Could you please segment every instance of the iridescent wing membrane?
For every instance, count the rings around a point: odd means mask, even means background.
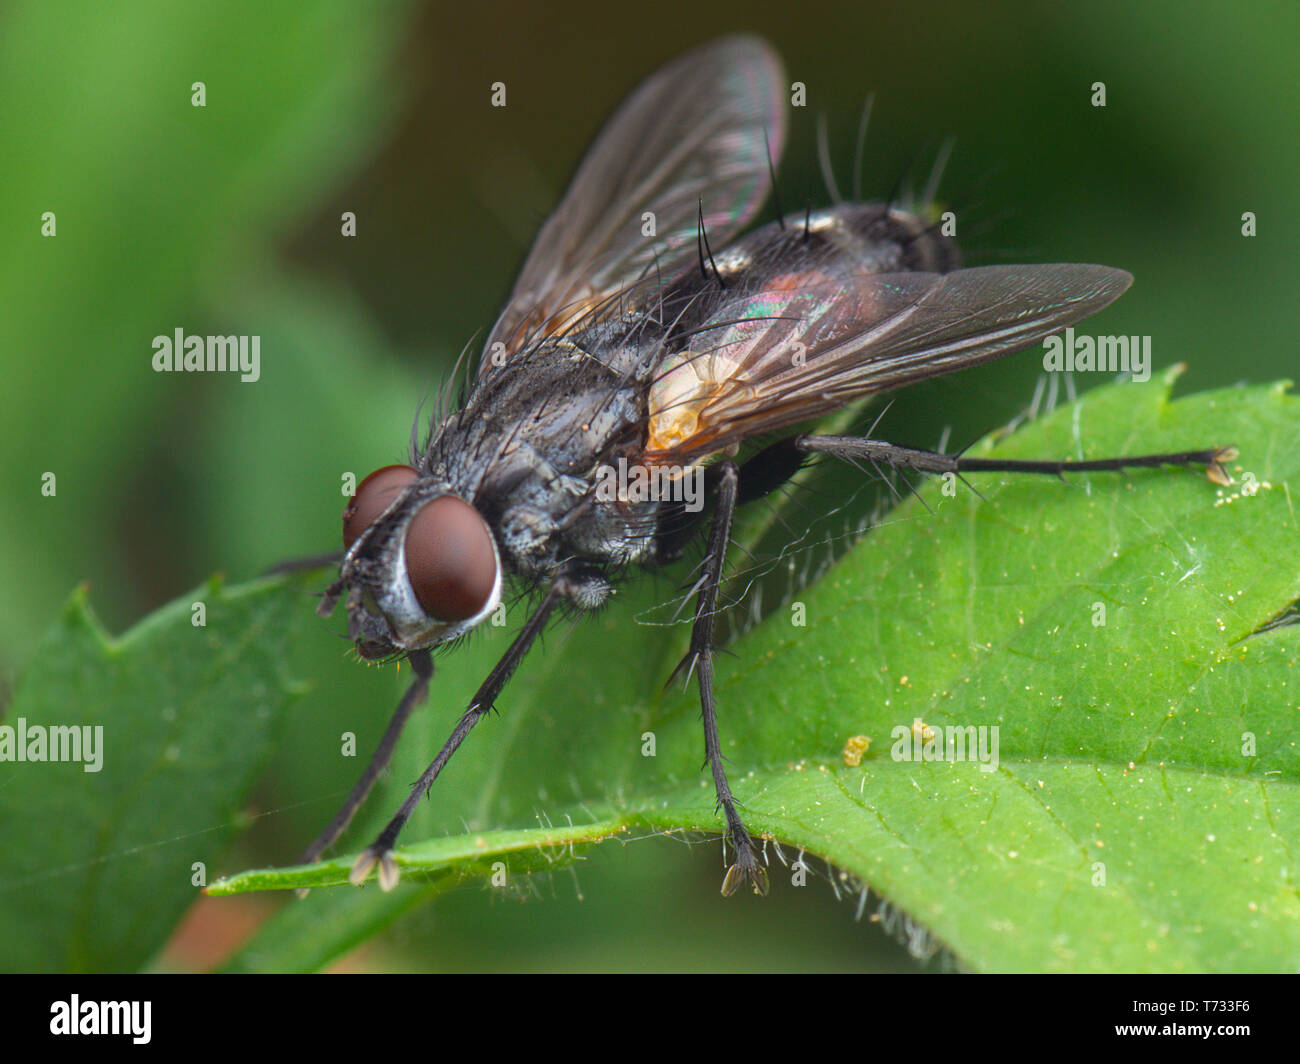
[[[648,462],[680,464],[731,448],[747,437],[778,430],[832,411],[862,397],[989,360],[1022,349],[1106,306],[1133,281],[1125,271],[1094,265],[1053,264],[962,269],[946,274],[919,272],[871,274],[832,263],[811,271],[794,261],[781,272],[750,279],[743,292],[724,297],[704,322],[690,325],[688,339],[665,341],[671,350],[650,392]]]
[[[540,339],[587,330],[604,319],[645,314],[667,331],[638,326],[639,344],[653,340],[660,371],[648,398],[647,460],[669,464],[697,461],[757,434],[768,433],[835,410],[855,399],[1020,350],[1108,305],[1132,282],[1124,271],[1089,265],[998,266],[949,272],[889,271],[867,231],[888,219],[889,209],[849,205],[818,213],[848,239],[800,241],[789,235],[805,221],[767,228],[727,249],[766,198],[785,137],[784,74],[775,52],[758,38],[732,37],[693,50],[660,70],[634,92],[603,128],[530,252],[480,359],[479,379],[514,364]],[[693,275],[699,246],[704,239],[721,251],[712,287]],[[671,292],[686,292],[677,305]],[[690,271],[685,285],[672,283]]]
[[[710,238],[725,242],[741,231],[770,193],[770,159],[779,159],[785,132],[783,72],[779,58],[763,40],[747,37],[729,37],[691,51],[664,67],[639,87],[606,124],[579,167],[561,203],[543,227],[515,283],[507,305],[488,338],[478,370],[482,379],[535,341],[572,326],[652,272],[669,281],[695,260],[700,210]]]

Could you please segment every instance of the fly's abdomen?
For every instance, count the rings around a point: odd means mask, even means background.
[[[804,376],[810,395],[823,384],[815,373],[802,374],[809,348],[832,346],[840,334],[849,335],[856,321],[847,292],[861,292],[869,303],[872,279],[889,275],[946,274],[960,267],[957,244],[923,216],[878,204],[843,204],[767,225],[711,256],[709,278],[689,273],[674,284],[662,300],[661,319],[671,323],[663,342],[663,357],[649,391],[646,453],[655,458],[670,455],[707,456],[719,406],[770,407],[767,416],[783,416],[775,396],[769,403],[749,384],[762,375]],[[717,451],[736,442],[719,438]]]
[[[767,288],[782,274],[798,276],[818,271],[834,277],[914,271],[946,273],[960,266],[960,253],[954,241],[942,233],[940,225],[921,215],[880,204],[844,204],[807,213],[792,214],[745,237],[714,256],[718,271],[724,283]]]

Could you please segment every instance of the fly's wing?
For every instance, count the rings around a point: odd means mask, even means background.
[[[530,341],[563,330],[581,318],[607,306],[638,279],[657,272],[666,282],[694,259],[701,200],[706,231],[716,247],[727,241],[751,219],[770,191],[769,149],[774,163],[784,142],[783,73],[779,59],[765,41],[736,35],[696,48],[664,67],[644,82],[608,121],[581,164],[557,210],[544,225],[518,277],[508,303],[486,343],[478,374],[485,376]],[[653,213],[654,236],[647,236],[646,212]]]
[[[972,366],[1025,348],[1105,307],[1133,282],[1128,272],[1098,265],[1049,264],[970,268],[946,274],[915,272],[843,277],[820,272],[769,277],[759,288],[725,299],[686,335],[666,338],[670,353],[650,389],[647,460],[664,464],[686,463],[726,449],[748,437],[777,430],[839,408],[860,397]]]

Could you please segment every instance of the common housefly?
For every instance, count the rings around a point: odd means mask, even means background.
[[[1099,265],[1050,264],[961,268],[957,246],[922,217],[890,204],[850,203],[789,216],[739,237],[771,190],[773,163],[783,145],[785,85],[779,58],[761,39],[731,36],[684,54],[645,81],[606,124],[535,242],[457,410],[435,420],[422,447],[413,439],[409,465],[383,467],[362,481],[343,517],[345,554],[319,609],[325,617],[345,598],[349,635],[363,659],[408,658],[416,674],[365,773],[333,821],[303,856],[313,862],[339,836],[388,762],[406,719],[426,693],[434,669],[430,650],[471,630],[496,610],[508,583],[537,593],[530,615],[396,815],[354,864],[351,880],[360,884],[378,864],[380,886],[391,890],[399,877],[392,847],[415,806],[503,688],[557,609],[595,610],[636,567],[663,567],[703,538],[690,645],[680,669],[698,681],[707,758],[734,857],[721,887],[729,895],[744,882],[765,893],[768,881],[723,770],[714,690],[715,616],[735,509],[780,487],[813,455],[930,473],[1102,471],[1141,466],[1201,464],[1225,484],[1229,448],[1089,461],[1000,461],[923,451],[864,437],[804,434],[794,428],[870,395],[1017,352],[1109,305],[1132,283],[1128,272]],[[659,491],[609,490],[611,469],[635,470]],[[703,486],[695,506],[679,488],[690,477]],[[774,439],[742,461],[739,448],[759,437]]]

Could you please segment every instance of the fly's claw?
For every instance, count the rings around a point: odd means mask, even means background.
[[[736,861],[728,869],[721,887],[721,894],[726,898],[735,893],[744,881],[748,881],[752,886],[754,893],[765,897],[769,891],[769,881],[767,873],[759,861],[751,844],[741,844],[738,849]]]
[[[349,876],[349,882],[357,886],[362,886],[375,866],[379,866],[378,880],[381,891],[386,893],[391,891],[399,884],[400,872],[390,849],[379,850],[372,846],[361,853],[354,864]]]
[[[1227,446],[1214,449],[1211,453],[1210,460],[1207,464],[1207,476],[1213,483],[1223,486],[1229,485],[1234,481],[1223,463],[1235,460],[1239,453],[1237,448],[1233,446]]]

